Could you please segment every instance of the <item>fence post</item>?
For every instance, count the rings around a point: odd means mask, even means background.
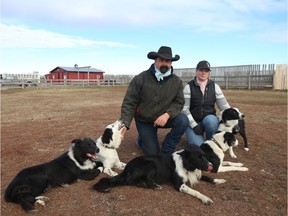
[[[250,91],[251,87],[251,71],[249,71],[248,80],[248,88]]]

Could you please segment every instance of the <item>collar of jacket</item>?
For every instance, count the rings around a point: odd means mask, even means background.
[[[195,76],[193,81],[196,86],[200,86],[197,81],[197,77]],[[210,79],[208,79],[206,86],[207,86],[212,82],[214,82]]]
[[[154,63],[153,63],[148,70],[149,71],[151,71],[149,72],[153,75],[154,79],[158,82],[162,82],[160,81],[158,81],[155,75]],[[173,68],[171,65],[171,74],[169,76],[165,77],[164,78],[162,81],[168,79],[166,78],[171,78],[169,77],[173,76]]]

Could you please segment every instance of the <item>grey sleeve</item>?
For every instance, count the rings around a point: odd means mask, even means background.
[[[196,126],[197,124],[197,123],[194,119],[191,113],[190,112],[190,104],[191,92],[189,84],[187,84],[184,88],[184,90],[183,90],[185,102],[182,112],[184,114],[188,117],[190,127],[192,128]]]
[[[222,111],[228,108],[230,108],[230,106],[227,101],[219,85],[215,83],[215,88],[216,100],[216,104],[220,111]]]

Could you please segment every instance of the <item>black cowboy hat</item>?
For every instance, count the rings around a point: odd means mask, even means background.
[[[161,46],[158,51],[159,52],[153,52],[153,51],[148,53],[147,56],[149,59],[153,59],[154,60],[158,58],[158,57],[169,60],[173,61],[177,61],[181,58],[180,57],[179,55],[175,55],[175,57],[172,57],[172,51],[170,47],[165,46]]]

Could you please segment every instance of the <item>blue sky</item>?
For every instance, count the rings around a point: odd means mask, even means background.
[[[109,74],[137,74],[149,67],[154,61],[147,59],[147,52],[156,51],[163,45],[172,47],[173,55],[180,54],[180,60],[173,63],[174,68],[185,68],[195,67],[198,62],[204,59],[210,61],[211,66],[222,66],[256,64],[287,64],[287,0],[174,0],[118,0],[49,0],[45,1],[33,0],[1,0],[0,50],[0,73],[30,73],[37,70],[43,75],[48,73],[57,66],[72,66],[76,63],[80,66],[89,66],[103,70]]]

